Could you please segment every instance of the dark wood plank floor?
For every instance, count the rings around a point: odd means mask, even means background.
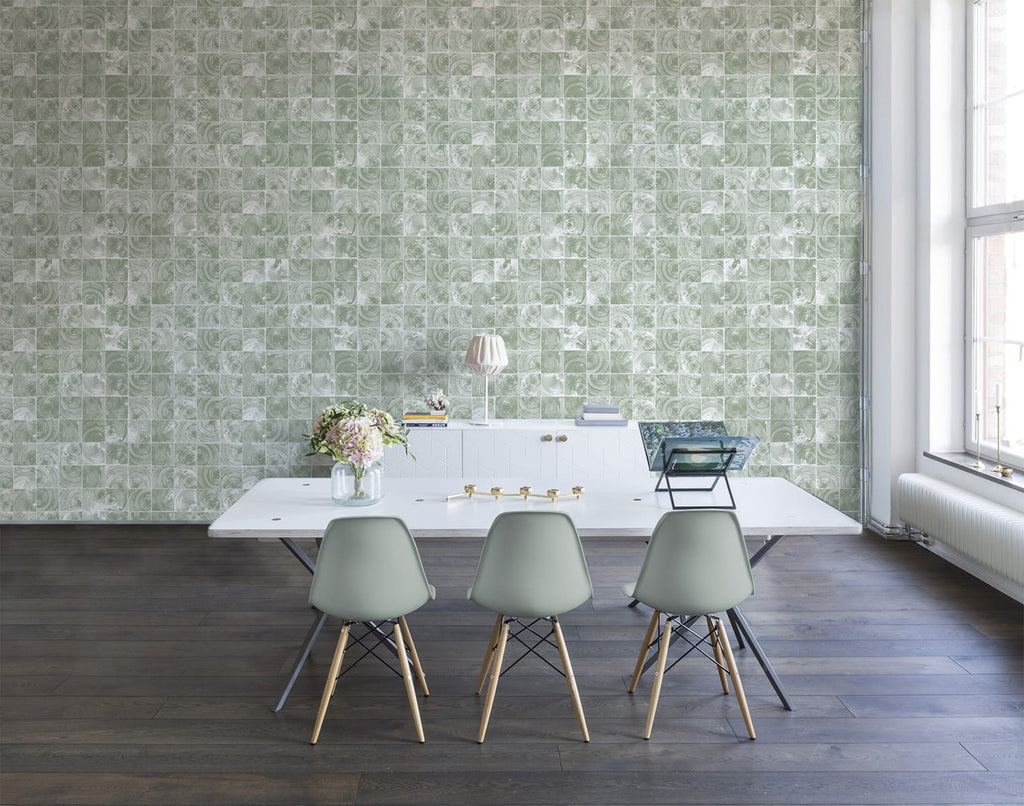
[[[481,700],[472,692],[492,617],[464,599],[480,548],[478,540],[421,540],[423,562],[440,598],[409,618],[432,690],[421,706],[428,742],[416,743],[401,681],[379,664],[362,664],[342,679],[318,746],[309,746],[310,730],[337,630],[330,625],[283,711],[271,710],[311,617],[305,603],[310,577],[278,542],[210,540],[201,526],[2,526],[2,591],[0,801],[4,804],[677,804],[1016,804],[1024,802],[1024,673],[1021,606],[914,545],[877,538],[789,538],[756,568],[757,592],[744,609],[795,700],[795,712],[784,711],[748,650],[737,652],[759,738],[749,742],[734,698],[721,695],[713,666],[689,657],[667,675],[653,738],[641,739],[650,680],[631,696],[625,690],[649,612],[628,609],[617,586],[635,576],[644,548],[642,541],[592,540],[585,543],[596,590],[593,602],[562,618],[593,740],[582,743],[563,680],[538,662],[524,662],[502,680],[486,744],[475,743]]]

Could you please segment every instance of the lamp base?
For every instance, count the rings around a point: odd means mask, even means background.
[[[503,423],[501,421],[481,420],[470,420],[468,424],[473,426],[488,427],[502,427]]]

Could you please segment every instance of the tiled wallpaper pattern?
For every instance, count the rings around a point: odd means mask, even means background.
[[[858,401],[861,63],[858,0],[656,0],[633,2],[518,0],[294,0],[139,0],[59,2],[0,0],[0,519],[210,519],[262,476],[310,474],[302,433],[325,403],[353,398],[400,413],[438,385],[448,391],[457,418],[481,413],[484,383],[463,368],[464,349],[474,331],[498,331],[509,346],[510,366],[491,381],[492,416],[561,418],[576,415],[583,401],[618,403],[632,418],[724,419],[731,433],[760,435],[751,470],[785,476],[854,515],[859,507]]]

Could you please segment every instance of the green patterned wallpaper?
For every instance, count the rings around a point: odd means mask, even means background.
[[[398,413],[441,385],[462,417],[482,411],[483,385],[461,363],[471,333],[491,328],[507,340],[511,366],[490,383],[497,417],[572,417],[584,401],[619,403],[632,418],[724,419],[731,433],[760,435],[752,472],[785,476],[854,515],[859,510],[859,273],[861,114],[860,4],[855,0],[663,0],[625,3],[522,0],[267,1],[157,0],[59,2],[0,0],[0,519],[211,519],[260,477],[310,473],[302,435],[322,404],[351,397]]]

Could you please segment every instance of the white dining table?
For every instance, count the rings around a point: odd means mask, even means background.
[[[495,515],[510,509],[554,509],[570,515],[581,537],[647,537],[662,515],[673,509],[668,492],[654,492],[657,475],[647,477],[597,481],[552,479],[532,485],[533,495],[527,499],[516,492],[531,480],[505,479],[386,478],[384,499],[368,507],[340,506],[331,500],[329,478],[270,478],[259,481],[209,526],[209,535],[218,538],[319,538],[333,518],[383,514],[402,518],[415,537],[485,537]],[[862,525],[789,481],[774,477],[739,477],[730,480],[736,503],[735,511],[745,535],[750,537],[797,535],[859,535]],[[722,486],[713,492],[686,492],[686,500],[693,506],[725,506],[729,497]],[[478,491],[470,498],[463,491],[466,484],[474,484]],[[494,487],[502,487],[503,495],[498,499],[488,493]],[[553,500],[545,494],[555,488],[560,496]],[[571,493],[574,486],[584,487],[579,497]]]
[[[669,492],[656,492],[657,474],[613,480],[525,479],[386,478],[384,498],[371,506],[353,507],[336,504],[331,497],[329,478],[268,478],[258,482],[209,526],[209,536],[220,539],[279,539],[312,574],[316,564],[295,540],[321,538],[328,524],[336,518],[382,515],[402,518],[416,539],[439,537],[483,538],[498,513],[513,510],[559,511],[570,515],[581,537],[649,537],[659,519],[674,508]],[[741,477],[729,479],[737,517],[745,537],[764,539],[749,559],[754,567],[782,537],[800,535],[860,535],[862,524],[787,480],[774,477]],[[786,709],[793,710],[792,703],[739,607],[727,611],[741,648],[749,646]],[[713,490],[674,491],[675,504],[695,508],[732,508],[726,485],[716,485]],[[311,628],[275,711],[283,705],[327,617],[320,613]],[[529,496],[519,492],[527,484],[531,489]],[[476,487],[472,495],[466,493],[467,484]]]

